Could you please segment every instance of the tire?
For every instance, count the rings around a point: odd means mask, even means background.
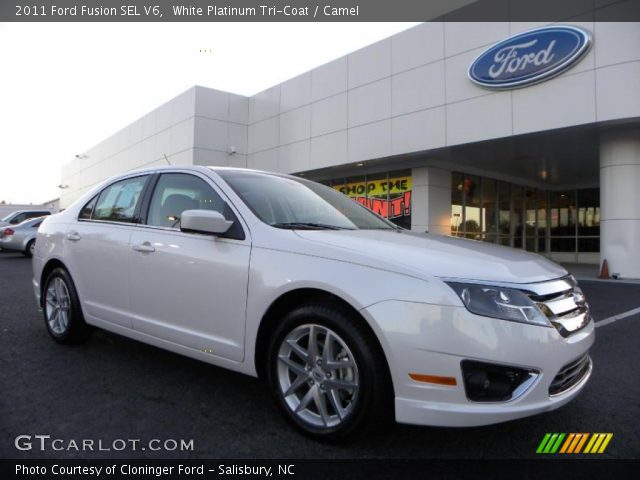
[[[276,329],[267,352],[267,380],[277,403],[289,420],[304,433],[318,440],[339,441],[369,428],[381,428],[392,418],[393,392],[388,367],[380,348],[372,334],[350,310],[339,305],[315,303],[299,307],[288,313]],[[308,341],[316,337],[315,352]],[[346,366],[337,366],[338,361]]]
[[[82,343],[88,339],[92,331],[91,327],[86,324],[83,316],[75,286],[68,272],[62,268],[56,268],[50,273],[45,282],[43,290],[44,299],[43,308],[44,321],[48,332],[55,341],[62,344],[73,344]]]
[[[29,241],[23,253],[27,258],[32,258],[35,247],[35,239]]]

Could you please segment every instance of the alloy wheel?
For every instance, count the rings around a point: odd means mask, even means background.
[[[359,372],[354,356],[344,340],[333,330],[317,324],[304,324],[292,330],[282,341],[278,353],[277,375],[280,392],[287,406],[299,419],[316,428],[332,428],[342,424],[354,410],[359,391]]]
[[[49,327],[54,334],[59,335],[64,334],[68,327],[69,323],[71,308],[71,304],[69,292],[64,280],[60,277],[54,277],[48,286],[45,299],[46,303],[46,316]]]

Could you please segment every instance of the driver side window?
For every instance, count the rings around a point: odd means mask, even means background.
[[[219,195],[203,180],[193,175],[178,173],[162,174],[153,192],[150,204],[147,225],[179,229],[182,212],[186,210],[215,210],[225,215],[225,203]]]

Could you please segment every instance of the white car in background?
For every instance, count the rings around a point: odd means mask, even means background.
[[[448,426],[467,426],[491,424],[552,410],[572,400],[586,385],[593,368],[588,352],[594,340],[594,325],[581,290],[563,268],[538,255],[485,243],[403,230],[331,188],[297,177],[240,169],[195,166],[156,168],[119,175],[87,194],[62,213],[47,218],[40,227],[33,263],[33,288],[50,336],[61,344],[84,341],[94,326],[225,368],[265,378],[285,415],[304,432],[322,438],[340,438],[392,416],[402,423]]]

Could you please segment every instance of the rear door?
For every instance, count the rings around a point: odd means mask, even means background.
[[[249,263],[251,244],[236,214],[220,193],[207,178],[191,173],[165,173],[160,176],[151,196],[145,224],[138,225],[131,238],[130,264],[131,278],[130,284],[134,328],[149,335],[230,360],[242,361],[244,352],[244,335]],[[217,210],[234,223],[229,231],[222,236],[180,232],[180,218],[183,211],[190,209]]]
[[[107,322],[131,328],[130,311],[130,301],[128,285],[129,271],[128,259],[130,238],[135,226],[142,193],[150,177],[148,174],[120,180],[106,187],[83,208],[77,221],[68,226],[65,239],[65,259],[74,280],[87,320],[91,323]]]

